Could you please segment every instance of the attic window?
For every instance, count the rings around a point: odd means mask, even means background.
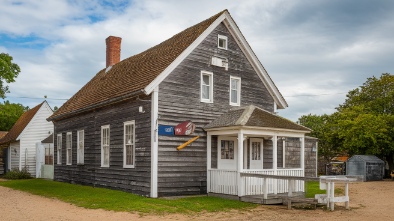
[[[227,36],[219,35],[218,36],[218,48],[227,50],[227,45],[228,39],[227,41]]]

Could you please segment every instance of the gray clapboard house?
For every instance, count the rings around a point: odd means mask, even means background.
[[[316,175],[316,140],[304,137],[310,130],[276,115],[276,110],[286,108],[287,103],[252,50],[228,11],[225,10],[177,34],[165,41],[145,51],[120,61],[121,38],[111,36],[106,39],[107,49],[107,67],[98,72],[95,76],[48,119],[55,124],[54,140],[55,156],[54,179],[59,181],[112,188],[152,197],[214,193],[238,195],[258,194],[262,191],[261,184],[257,178],[241,178],[239,172],[245,172],[293,176]],[[195,124],[195,131],[188,136],[172,136],[159,133],[160,126],[174,126],[189,120]],[[284,191],[286,184],[282,182],[271,182],[268,191],[275,193]],[[176,149],[195,136],[200,137],[181,150]],[[298,184],[298,190],[303,191],[303,185]]]

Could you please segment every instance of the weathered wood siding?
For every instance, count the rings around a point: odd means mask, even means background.
[[[174,126],[183,121],[190,120],[196,124],[194,136],[180,137],[159,136],[159,155],[158,190],[159,196],[174,195],[182,195],[206,193],[206,134],[202,128],[216,118],[233,107],[229,105],[229,96],[230,76],[241,77],[241,107],[252,104],[272,112],[274,107],[273,99],[237,44],[230,34],[224,24],[220,24],[159,86],[159,124],[170,125]],[[208,71],[213,73],[213,103],[200,103],[200,91],[201,71]],[[223,57],[229,59],[228,69],[211,65],[211,60],[213,56]],[[228,50],[218,49],[217,42],[218,34],[228,36]],[[179,152],[176,147],[198,135],[199,139]]]
[[[55,165],[55,170],[54,179],[59,181],[111,188],[148,196],[150,192],[150,133],[151,129],[150,122],[150,112],[151,106],[150,97],[143,97],[147,101],[137,100],[131,100],[118,104],[109,106],[90,112],[55,122]],[[124,122],[135,120],[135,168],[123,168],[123,148]],[[101,126],[110,124],[110,168],[105,168],[101,167]],[[77,130],[84,130],[84,165],[77,165]],[[66,132],[72,132],[72,165],[66,165]],[[57,165],[57,134],[62,133],[62,165]],[[145,113],[139,113],[139,105],[144,107]]]
[[[305,155],[304,159],[305,165],[305,176],[310,177],[316,177],[317,175],[317,169],[316,165],[317,159],[317,146],[318,140],[315,138],[306,138],[305,141]]]

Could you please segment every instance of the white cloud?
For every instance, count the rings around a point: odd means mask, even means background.
[[[390,12],[393,7],[383,1],[374,2],[360,1],[357,7],[351,2],[324,0],[316,2],[267,0],[233,1],[179,1],[139,0],[126,3],[122,1],[112,1],[107,4],[103,1],[68,1],[64,0],[18,1],[5,0],[0,8],[0,40],[7,36],[7,43],[0,42],[0,50],[10,53],[21,67],[22,72],[16,82],[10,85],[11,93],[8,97],[45,96],[56,98],[67,98],[71,96],[105,66],[105,38],[111,35],[122,37],[122,59],[129,57],[161,42],[186,28],[199,22],[227,8],[231,14],[260,60],[289,104],[289,108],[279,112],[294,121],[303,114],[314,113],[319,114],[333,112],[334,108],[344,101],[345,93],[363,83],[367,77],[385,72],[393,72],[394,43],[392,37],[394,30],[393,16]],[[19,101],[34,106],[37,101],[28,99]],[[63,101],[50,101],[50,104],[59,106]],[[299,96],[304,94],[314,95],[325,94],[320,96]],[[26,38],[21,42],[17,42],[21,36]]]

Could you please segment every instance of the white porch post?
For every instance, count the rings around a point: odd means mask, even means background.
[[[212,136],[210,132],[207,132],[207,193],[209,193],[211,189],[210,186],[211,188],[210,176],[211,176],[210,172],[211,168],[211,141]]]
[[[277,135],[274,135],[272,139],[273,145],[273,165],[274,175],[277,175]],[[273,188],[274,194],[277,194],[277,179],[273,179],[274,185],[274,190]]]
[[[301,175],[305,176],[305,163],[304,159],[305,155],[305,143],[304,139],[305,140],[304,136],[300,138],[301,145],[300,156],[301,154],[300,159],[300,166],[303,172],[303,174]]]
[[[237,177],[238,183],[237,181],[238,187],[238,196],[243,196],[244,194],[244,188],[243,183],[241,178],[240,173],[243,172],[243,133],[241,129],[239,132],[238,130],[238,148],[237,167]]]
[[[153,91],[151,94],[151,182],[150,197],[155,198],[159,197],[158,196],[158,89],[159,91],[158,85]]]

